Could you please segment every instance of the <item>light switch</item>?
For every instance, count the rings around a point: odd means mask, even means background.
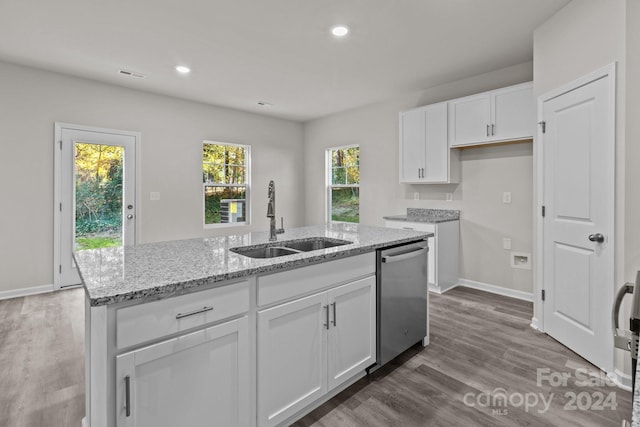
[[[451,193],[446,193],[446,201],[451,202],[453,201],[453,194]]]
[[[503,203],[506,204],[511,204],[511,192],[503,192]]]
[[[414,192],[413,195],[413,199],[415,200],[419,200],[420,198],[420,193],[418,192]]]
[[[155,201],[160,200],[160,192],[150,192],[150,200]]]
[[[511,238],[503,238],[503,249],[507,250],[511,250],[512,246],[512,242]]]

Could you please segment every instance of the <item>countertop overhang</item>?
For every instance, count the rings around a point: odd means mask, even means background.
[[[323,225],[295,228],[278,235],[278,240],[283,241],[316,237],[325,237],[350,241],[354,243],[341,246],[267,259],[250,258],[230,251],[231,248],[269,243],[267,231],[216,237],[172,241],[80,251],[73,254],[91,306],[99,306],[146,298],[160,298],[196,290],[201,287],[207,287],[230,280],[289,269],[369,252],[385,247],[422,240],[432,233],[341,223]]]

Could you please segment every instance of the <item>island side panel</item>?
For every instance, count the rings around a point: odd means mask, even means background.
[[[115,405],[113,382],[110,374],[114,370],[113,349],[113,326],[109,327],[110,319],[113,324],[113,316],[109,316],[108,306],[91,306],[88,296],[85,300],[85,327],[86,353],[85,357],[86,365],[86,427],[115,427],[115,415],[113,409]]]

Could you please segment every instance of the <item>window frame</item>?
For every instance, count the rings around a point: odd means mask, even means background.
[[[332,174],[333,170],[332,165],[332,153],[337,150],[346,150],[350,148],[358,148],[358,156],[360,156],[360,144],[349,144],[340,146],[330,147],[325,150],[325,189],[326,187],[325,203],[326,207],[325,212],[325,217],[326,223],[335,223],[356,224],[360,223],[359,213],[358,216],[358,222],[337,221],[332,219],[332,188],[358,188],[358,196],[359,198],[360,181],[356,184],[332,184]],[[360,198],[358,201],[358,213],[360,206]],[[360,160],[358,163],[358,169],[360,172]]]
[[[201,174],[203,174],[202,191],[202,216],[203,228],[208,229],[244,226],[251,225],[251,203],[250,199],[251,189],[251,146],[247,144],[234,143],[211,140],[205,140],[202,142],[201,161]],[[204,180],[204,149],[205,145],[217,145],[224,146],[241,147],[245,149],[245,184],[240,183],[232,184],[213,182]],[[245,221],[240,222],[222,223],[206,223],[206,187],[225,187],[230,188],[241,187],[245,187]]]

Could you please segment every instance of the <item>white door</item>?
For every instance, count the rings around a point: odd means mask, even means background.
[[[494,104],[494,113],[492,135],[492,139],[502,140],[511,139],[521,139],[533,137],[535,128],[535,104],[533,96],[533,86],[530,82],[517,86],[495,91],[493,96]]]
[[[55,194],[54,217],[55,222],[54,249],[54,284],[56,289],[80,284],[80,278],[72,258],[73,250],[135,244],[136,180],[136,144],[141,136],[137,133],[56,123],[55,136]]]
[[[544,171],[543,185],[545,213],[543,220],[543,287],[545,294],[543,305],[543,325],[545,332],[605,371],[611,372],[613,365],[613,353],[610,318],[614,288],[613,254],[614,188],[614,117],[614,72],[610,72],[579,83],[564,92],[548,97],[542,96],[542,118],[545,128],[542,135]]]
[[[246,317],[181,336],[116,357],[116,416],[118,427],[233,426],[250,426],[249,368],[249,355],[248,321]]]
[[[373,276],[338,287],[327,292],[330,310],[330,327],[328,335],[328,382],[329,391],[376,362],[376,280]]]
[[[280,423],[325,394],[327,387],[326,362],[326,330],[328,326],[328,316],[327,293],[323,292],[258,312],[258,426],[272,426]]]
[[[425,169],[422,176],[426,182],[447,182],[449,179],[449,148],[447,138],[447,102],[427,106],[424,111],[425,117]]]
[[[484,93],[459,99],[449,102],[448,106],[449,128],[449,145],[452,146],[483,142],[489,139],[491,131],[490,126],[492,117],[491,110],[491,94]]]
[[[400,182],[416,182],[421,181],[423,169],[425,165],[425,110],[421,108],[404,112],[400,114],[400,128],[401,132],[400,137],[401,149]]]

